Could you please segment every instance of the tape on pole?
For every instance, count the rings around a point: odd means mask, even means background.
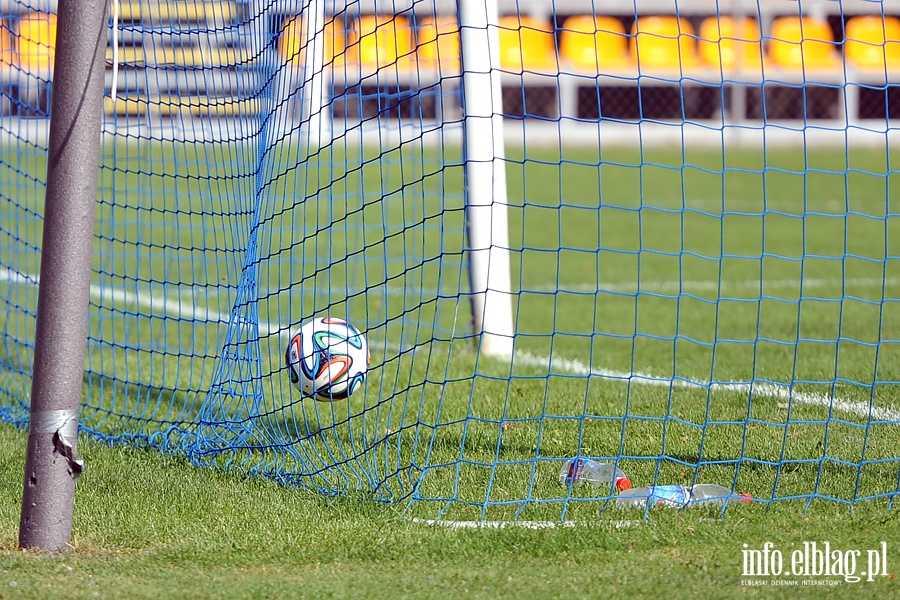
[[[51,410],[49,411],[40,411],[31,414],[29,434],[37,434],[58,433],[62,436],[68,438],[76,438],[78,431],[78,410]]]

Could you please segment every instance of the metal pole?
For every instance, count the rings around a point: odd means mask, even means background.
[[[59,0],[45,210],[31,402],[31,414],[18,545],[23,548],[62,549],[70,542],[75,480],[82,467],[76,456],[78,413],[82,390],[89,307],[91,268],[103,104],[105,61],[108,33],[107,0]]]

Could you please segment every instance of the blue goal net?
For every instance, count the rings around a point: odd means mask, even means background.
[[[564,0],[278,1],[121,0],[110,22],[103,138],[81,425],[84,434],[111,443],[136,445],[330,494],[356,494],[403,506],[415,517],[461,520],[585,520],[617,513],[613,481],[588,486],[567,477],[569,461],[585,458],[615,465],[639,486],[713,484],[753,497],[751,505],[729,501],[729,511],[779,503],[890,504],[900,491],[900,259],[895,120],[900,112],[900,6],[892,3],[804,3],[762,3],[726,14],[713,2],[661,2],[613,7]],[[56,24],[51,2],[5,2],[0,15],[0,321],[0,420],[26,427],[31,386]],[[323,316],[345,318],[365,335],[371,355],[366,386],[343,401],[304,397],[291,383],[284,357],[290,335],[302,323]]]

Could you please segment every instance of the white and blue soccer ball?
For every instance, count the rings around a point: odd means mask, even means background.
[[[285,359],[291,383],[304,395],[324,400],[334,400],[345,399],[364,386],[370,358],[367,341],[360,331],[343,319],[332,317],[319,317],[306,322],[293,332],[285,352]]]

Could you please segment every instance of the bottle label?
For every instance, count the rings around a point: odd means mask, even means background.
[[[690,493],[684,486],[678,485],[664,485],[650,487],[651,493],[649,500],[652,505],[681,507],[687,504],[690,499]]]
[[[568,471],[564,480],[565,484],[578,482],[582,479],[585,462],[581,459],[569,461]]]

